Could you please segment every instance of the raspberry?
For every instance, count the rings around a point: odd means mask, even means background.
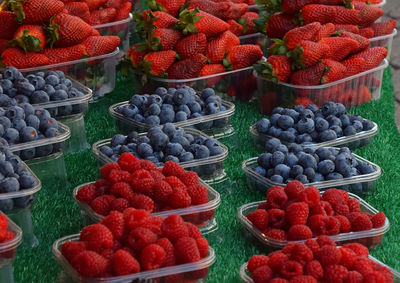
[[[332,283],[339,282],[343,282],[343,281],[347,276],[348,272],[347,268],[341,265],[340,265],[332,264],[334,265],[327,266],[324,270],[324,278],[327,282]]]
[[[168,201],[169,197],[173,191],[172,188],[167,182],[163,181],[158,181],[160,182],[155,183],[152,188],[152,192],[151,194],[153,199],[157,202],[165,203]]]
[[[368,257],[369,253],[368,248],[358,243],[350,243],[342,246],[343,248],[347,248],[351,250],[356,253],[357,256],[364,256]]]
[[[269,256],[261,255],[253,255],[250,259],[247,264],[247,268],[250,273],[254,272],[254,270],[261,266],[268,265],[269,258],[267,257]]]
[[[118,160],[118,164],[121,168],[122,169],[126,171],[131,172],[132,167],[133,163],[135,166],[138,161],[140,160],[130,153],[124,153],[122,154],[121,154]],[[134,171],[141,169],[139,168],[135,170]]]
[[[351,232],[351,226],[350,221],[346,217],[342,215],[339,215],[334,217],[340,222],[340,233],[346,233]]]
[[[256,228],[262,231],[268,227],[268,214],[266,210],[260,209],[258,209],[254,211],[247,214],[246,217]]]
[[[317,280],[311,276],[307,275],[300,275],[295,277],[290,280],[290,283],[317,283]]]
[[[61,248],[61,253],[70,263],[73,259],[73,258],[81,252],[87,250],[87,242],[83,241],[70,241],[63,243],[63,244]]]
[[[145,270],[153,270],[159,268],[163,263],[166,254],[164,250],[160,245],[154,244],[150,244],[143,249],[140,255],[140,260],[142,269]]]
[[[329,246],[333,246],[336,247],[336,244],[329,236],[321,235],[322,236],[318,236],[316,240],[320,247],[327,246],[325,245]]]
[[[127,242],[131,248],[135,251],[140,251],[146,247],[148,245],[156,242],[157,240],[157,235],[149,229],[141,227],[137,227],[130,232],[127,238]]]
[[[192,238],[188,237],[183,237],[178,239],[174,245],[174,249],[177,263],[182,264],[187,263],[196,262],[200,260],[200,253],[196,242],[197,241]]]
[[[320,201],[317,205],[311,208],[310,209],[310,215],[318,215],[329,216],[333,216],[334,212],[333,208],[332,207],[329,202],[324,201]]]
[[[371,220],[372,224],[373,224],[373,228],[377,228],[381,227],[385,225],[386,217],[384,213],[383,212],[379,212],[373,216]]]
[[[200,230],[195,225],[191,223],[185,222],[185,224],[188,230],[189,236],[190,237],[195,239],[202,238],[202,234]]]
[[[319,215],[313,215],[308,219],[308,223],[307,224],[314,233],[315,234],[321,234],[321,226],[323,222],[323,221],[326,217],[327,216]]]
[[[164,165],[162,172],[165,176],[174,176],[179,177],[185,173],[185,169],[177,163],[172,161],[167,161]]]
[[[109,212],[111,208],[111,204],[115,199],[115,197],[111,195],[104,195],[96,198],[92,201],[90,205],[93,211],[101,215],[108,215]]]
[[[5,238],[7,230],[8,223],[8,219],[4,214],[0,213],[0,243]]]
[[[277,277],[273,278],[273,279],[268,282],[270,283],[288,283],[289,281],[285,279]]]
[[[368,275],[374,271],[374,270],[369,259],[365,257],[357,257],[353,264],[352,270],[359,272],[363,277],[365,277],[370,276]]]
[[[123,182],[119,182],[114,184],[113,184],[110,191],[110,194],[113,195],[118,198],[119,197],[121,197],[129,200],[134,194],[131,187],[128,183]]]
[[[303,274],[303,270],[302,265],[295,261],[293,261],[289,260],[282,265],[280,272],[280,274],[284,277],[289,279],[293,277],[298,276]]]
[[[307,221],[309,213],[309,208],[306,202],[298,202],[292,204],[287,207],[285,213],[286,213],[286,217],[290,224],[293,225],[303,225],[307,223]]]
[[[169,197],[168,203],[172,208],[176,209],[180,208],[184,208],[190,206],[192,201],[190,196],[185,189],[183,189],[179,187],[173,187],[173,191]]]
[[[357,231],[362,231],[369,230],[373,228],[372,223],[370,219],[367,215],[359,213],[357,216],[352,219],[349,219],[351,224],[352,231],[356,232]]]
[[[288,198],[284,190],[280,187],[277,190],[277,187],[272,187],[267,191],[266,196],[267,204],[269,208],[280,208],[284,206]]]
[[[353,250],[346,248],[341,247],[343,248],[340,248],[342,255],[340,263],[342,265],[349,269],[351,269],[355,261],[357,256]]]
[[[365,278],[365,282],[368,283],[384,283],[385,281],[385,276],[379,272],[375,271],[375,272],[368,274],[369,275]]]
[[[144,194],[148,194],[151,190],[155,182],[149,171],[148,171],[141,169],[133,173],[131,178],[130,183],[134,191],[140,193]]]
[[[101,167],[100,172],[101,177],[104,179],[108,179],[109,173],[113,170],[119,170],[121,169],[119,165],[116,163],[108,163]]]
[[[294,225],[289,228],[287,236],[288,240],[303,240],[307,239],[312,238],[312,232],[308,226],[304,225]]]
[[[284,263],[289,260],[289,259],[288,255],[285,254],[280,251],[275,251],[277,252],[270,253],[268,257],[269,257],[268,266],[275,272],[279,272],[280,268],[283,264]]]
[[[266,234],[266,237],[279,241],[286,241],[286,233],[285,231],[280,229],[276,229],[272,228],[273,229],[268,229],[265,234]]]
[[[183,174],[179,176],[179,178],[182,182],[184,184],[188,187],[198,185],[199,183],[199,178],[196,172],[188,171]]]
[[[320,252],[318,253],[318,257],[320,262],[323,267],[326,267],[330,265],[339,264],[339,263],[341,259],[341,250],[333,246],[325,245],[320,248]]]
[[[165,181],[173,188],[180,187],[178,188],[186,189],[186,187],[180,180],[180,179],[175,176],[169,176],[165,178]]]
[[[305,244],[301,243],[296,243],[293,248],[290,255],[290,259],[298,262],[304,265],[307,262],[309,262],[313,260],[313,254],[312,250],[308,248]]]
[[[259,204],[257,208],[260,209],[268,210],[268,207],[267,202],[262,202],[264,203]]]
[[[349,271],[345,280],[344,279],[344,283],[362,283],[363,281],[363,277],[359,272],[355,271]]]
[[[196,242],[200,255],[200,257],[203,258],[207,256],[208,254],[209,249],[209,245],[208,241],[204,238],[198,238],[197,237]]]
[[[346,205],[348,204],[339,204],[334,207],[334,212],[335,210],[336,215],[343,215],[343,216],[347,215],[350,211],[348,206]]]
[[[105,225],[108,229],[112,232],[114,239],[119,239],[123,236],[124,232],[124,217],[122,213],[117,211],[111,211],[109,215],[102,219],[101,224]]]
[[[137,273],[138,272],[140,271],[140,266],[136,259],[128,252],[120,249],[116,251],[112,257],[112,268],[114,275],[119,276]]]
[[[164,220],[164,218],[159,216],[151,216],[149,220],[149,221],[142,225],[143,228],[145,228],[149,229],[155,233],[157,234],[161,234],[161,226]]]
[[[304,243],[312,252],[314,256],[316,256],[320,249],[320,248],[319,244],[316,241],[309,239],[304,242]]]
[[[78,192],[76,195],[76,199],[79,201],[89,204],[96,198],[97,190],[97,188],[93,185],[86,185],[88,186],[83,186]]]
[[[199,217],[200,217],[199,221],[207,221],[213,218],[215,213],[215,210],[213,209],[206,211],[200,213]]]
[[[312,186],[311,186],[299,193],[297,197],[298,201],[306,202],[309,206],[310,208],[314,207],[318,205],[320,201],[320,191],[316,188]]]
[[[328,201],[333,207],[337,206],[337,205],[345,203],[345,198],[341,190],[335,189],[328,189],[323,193],[322,198],[324,201]]]
[[[195,185],[189,186],[187,188],[187,192],[191,198],[192,202],[192,205],[197,205],[204,204],[208,202],[208,192],[205,186],[197,184],[199,185]]]
[[[131,178],[131,174],[129,172],[122,170],[111,170],[111,171],[108,176],[108,180],[113,184],[120,182],[129,182]]]
[[[109,261],[109,259],[110,261],[114,253],[114,250],[111,248],[107,248],[109,249],[104,249],[99,252],[99,254]]]
[[[285,213],[283,210],[279,209],[269,209],[268,212],[268,222],[270,227],[277,228],[279,229],[284,227],[286,223],[285,218]]]
[[[328,235],[335,235],[339,234],[341,225],[339,220],[336,218],[332,216],[331,217],[327,217],[323,220],[322,231],[321,229],[321,234]]]
[[[88,249],[95,251],[98,251],[105,248],[109,248],[112,247],[114,238],[112,233],[105,225],[99,224],[95,224],[84,227],[81,231],[80,236],[80,240],[83,241],[87,241]]]
[[[166,238],[162,238],[157,241],[157,244],[163,248],[165,252],[165,256],[164,260],[162,264],[162,267],[172,266],[176,264],[176,261],[174,253],[174,248],[171,242]]]
[[[156,170],[149,170],[150,175],[152,176],[155,182],[157,182],[161,181],[165,179],[165,177],[160,171]]]
[[[269,282],[269,280],[271,280],[273,276],[273,273],[270,267],[269,267],[265,265],[260,267],[258,267],[251,275],[252,280],[253,278],[254,283],[258,283]]]
[[[393,274],[390,269],[379,264],[375,264],[375,270],[380,272],[385,278],[385,282],[393,282]]]
[[[290,257],[290,253],[291,254],[294,247],[296,246],[297,242],[288,242],[286,245],[281,251],[286,254]]]
[[[186,237],[190,236],[189,235],[188,229],[183,220],[179,215],[174,214],[167,217],[164,221],[161,227],[163,237],[167,237],[172,243],[176,242],[179,238]]]
[[[109,187],[110,184],[109,181],[108,181],[104,179],[98,179],[93,185],[97,188],[99,189],[103,187]]]
[[[105,273],[108,265],[108,261],[103,257],[97,253],[92,251],[83,251],[74,257],[71,264],[79,274],[85,277],[98,277],[104,273]]]
[[[142,169],[149,171],[152,170],[156,170],[158,169],[156,165],[152,162],[148,160],[140,160],[141,168]]]
[[[146,223],[150,221],[150,216],[148,212],[144,210],[140,209],[138,210],[133,208],[129,208],[124,211],[124,219],[125,225],[127,229],[134,229],[134,228],[142,226]]]
[[[303,184],[299,181],[295,180],[296,181],[292,181],[286,184],[285,189],[284,187],[285,192],[289,199],[297,199],[297,195],[301,192],[305,190],[305,188]]]
[[[145,195],[141,194],[134,194],[129,200],[130,205],[136,209],[141,209],[145,210],[150,213],[152,213],[154,210],[154,201],[149,197]]]
[[[324,271],[321,265],[318,260],[314,260],[307,263],[304,268],[304,273],[305,275],[309,275],[315,278],[316,279],[320,279],[323,277]]]
[[[348,205],[350,212],[361,212],[360,206],[359,205],[359,201],[357,199],[353,198],[347,201],[347,205]]]
[[[123,198],[118,198],[112,201],[110,206],[111,206],[110,210],[116,210],[114,211],[124,212],[129,206],[129,201]]]

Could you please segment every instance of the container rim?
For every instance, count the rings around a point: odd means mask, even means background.
[[[371,43],[372,42],[373,42],[385,39],[392,38],[396,36],[398,32],[396,28],[395,28],[391,34],[385,35],[374,37],[369,39]],[[382,0],[385,2],[386,2],[386,0]]]
[[[128,23],[128,22],[132,21],[133,17],[132,13],[129,13],[129,14],[128,18],[118,21],[108,23],[97,25],[91,26],[96,29],[109,27],[111,26],[115,26]]]
[[[386,0],[381,0],[381,3],[376,4],[372,4],[369,6],[376,7],[382,7],[386,4]],[[248,9],[258,9],[259,5],[255,4],[251,5],[248,5]]]
[[[8,220],[7,232],[8,231],[14,232],[15,236],[12,240],[4,243],[0,243],[0,253],[6,252],[13,249],[17,248],[22,242],[22,235],[23,233],[20,227],[17,225],[1,211],[0,210],[0,214],[2,214],[6,216]]]

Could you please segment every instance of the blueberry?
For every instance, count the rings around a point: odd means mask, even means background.
[[[178,107],[178,111],[182,111],[186,113],[188,118],[189,116],[190,118],[191,112],[188,106],[186,105],[181,105]]]
[[[299,120],[296,126],[297,126],[297,131],[302,134],[305,133],[310,133],[314,131],[314,121],[310,118],[301,118],[303,119]]]
[[[18,105],[22,103],[29,103],[29,98],[27,96],[23,95],[18,95],[13,98],[16,100],[16,101]]]
[[[363,131],[363,126],[362,122],[361,122],[357,120],[355,120],[354,122],[353,120],[352,126],[353,126],[357,133]]]
[[[43,109],[37,109],[36,111],[35,109],[35,114],[39,119],[41,121],[46,119],[51,118],[51,116],[49,112],[47,110]]]
[[[277,123],[277,125],[281,128],[285,130],[289,129],[289,128],[293,127],[294,123],[294,119],[291,117],[286,115],[282,115],[278,118]]]
[[[0,172],[2,176],[8,177],[13,175],[14,173],[14,169],[12,163],[8,161],[4,161],[0,162]]]
[[[151,145],[146,143],[142,143],[137,146],[137,151],[139,155],[143,158],[145,158],[149,156],[153,155],[153,149]]]
[[[300,174],[296,176],[295,179],[296,180],[300,181],[301,183],[305,184],[309,183],[309,181],[307,177],[307,176],[304,175],[304,174]]]
[[[317,182],[321,182],[325,180],[324,176],[321,174],[317,172],[316,171],[314,178],[310,181],[313,183]]]
[[[173,143],[172,142],[168,143],[165,149],[165,154],[168,155],[179,156],[184,150],[181,144],[177,143]]]
[[[72,87],[72,83],[71,80],[70,80],[66,78],[60,78],[60,82],[61,84],[66,86],[68,89]]]
[[[5,138],[9,145],[10,144],[14,144],[18,143],[19,139],[19,134],[18,130],[17,130],[13,128],[9,128],[7,129],[6,129],[4,134],[3,137],[4,138]]]
[[[337,104],[334,102],[328,102],[323,105],[322,104],[321,111],[322,109],[322,114],[326,117],[330,115],[336,115],[338,110]]]
[[[294,121],[295,123],[299,120],[300,116],[300,111],[297,111],[293,109],[288,109],[286,115],[290,116]]]
[[[312,137],[308,134],[301,134],[296,137],[296,143],[300,144],[307,143],[311,143],[312,141]]]
[[[275,166],[274,170],[274,174],[282,176],[285,181],[288,177],[289,179],[289,174],[291,169],[290,167],[284,164],[279,164]]]
[[[161,110],[160,115],[160,124],[170,123],[174,122],[175,118],[175,114],[174,110],[170,109],[165,109],[167,110]]]
[[[179,163],[179,158],[175,156],[169,155],[164,158],[164,162],[171,161],[178,163]]]
[[[150,138],[150,142],[153,147],[155,151],[160,151],[165,148],[166,145],[168,144],[169,140],[168,136],[164,133],[157,133],[159,134],[152,135]]]
[[[20,185],[17,179],[13,177],[8,177],[6,178],[0,182],[0,193],[7,193],[19,191],[20,187]]]
[[[160,118],[158,116],[152,115],[150,116],[148,116],[144,121],[144,123],[150,126],[156,126],[160,124]]]
[[[337,135],[335,131],[330,129],[328,130],[326,130],[320,133],[319,136],[320,141],[323,142],[334,140],[337,138]]]
[[[356,167],[359,172],[363,175],[368,174],[375,172],[375,169],[371,166],[363,162],[361,162],[356,166],[358,167]]]
[[[272,154],[271,159],[271,165],[274,167],[280,164],[284,163],[285,158],[285,154],[279,151],[276,151]]]
[[[367,119],[363,120],[362,124],[363,126],[363,131],[367,131],[371,130],[374,126],[373,122],[369,120],[365,120]]]
[[[342,124],[340,119],[335,116],[331,116],[333,115],[329,116],[326,119],[329,123],[331,127],[333,126],[337,126],[342,127]]]
[[[351,125],[351,123],[348,115],[344,114],[339,117],[339,118],[342,124],[343,129],[344,128],[350,125]]]
[[[62,90],[66,92],[67,94],[69,90],[67,86],[65,85],[60,84],[54,87],[55,91],[60,90]]]
[[[48,129],[50,128],[54,128],[58,129],[58,125],[57,121],[53,118],[46,118],[40,122],[40,127],[39,127],[42,132],[44,132]]]
[[[321,160],[325,160],[326,159],[332,154],[330,150],[328,148],[324,147],[319,147],[321,148],[316,149],[316,153],[319,157]]]
[[[218,103],[214,102],[210,103],[208,103],[205,108],[205,114],[208,115],[215,114],[219,112],[220,111]]]
[[[277,147],[281,144],[280,140],[276,138],[272,138],[272,139],[267,140],[266,145],[265,147],[267,152],[272,152],[270,153],[274,152],[275,148]]]
[[[340,173],[334,172],[333,172],[329,174],[325,177],[325,180],[338,180],[343,179],[343,177]]]
[[[149,100],[148,98],[150,106],[151,104],[155,104],[159,106],[159,108],[162,104],[163,102],[163,98],[162,100],[161,96],[157,95],[150,95]]]
[[[270,117],[270,122],[273,126],[277,126],[277,122],[281,115],[281,114],[276,113],[274,114]]]
[[[314,112],[312,112],[312,111],[308,109],[304,109],[300,114],[300,118],[303,119],[309,119],[313,120],[315,117]]]
[[[288,152],[288,149],[285,145],[281,144],[279,145],[278,146],[274,148],[274,152],[277,151],[279,151],[285,154],[289,153]]]
[[[27,81],[21,81],[23,82],[18,82],[16,85],[17,91],[18,89],[19,94],[21,94],[29,96],[35,91],[35,87],[30,83]]]
[[[259,166],[264,167],[262,168],[268,169],[272,167],[271,163],[271,159],[272,155],[271,153],[264,153],[260,155],[257,160]]]
[[[329,127],[329,122],[322,118],[316,118],[315,121],[315,130],[319,132],[322,132],[328,129]]]
[[[35,113],[35,109],[34,108],[31,104],[27,103],[22,103],[18,105],[20,106],[18,107],[20,107],[24,110],[25,114],[25,118],[26,117],[30,115],[33,115]]]
[[[309,167],[314,169],[315,171],[317,168],[317,162],[313,155],[308,154],[304,154],[300,156],[299,159],[298,163],[305,168],[307,168]]]
[[[223,148],[222,148],[217,140],[213,139],[207,139],[204,144],[208,148],[210,152],[210,156],[214,156],[222,154],[224,152]]]
[[[298,159],[296,155],[292,153],[288,153],[285,157],[284,164],[285,164],[290,167],[292,168],[293,167],[298,164]]]
[[[59,135],[59,133],[58,129],[54,128],[48,128],[45,132],[45,137],[47,138],[51,138],[55,137]],[[34,130],[33,127],[32,129]]]
[[[40,122],[39,118],[34,115],[30,115],[26,118],[25,122],[26,120],[26,125],[32,127],[36,129],[36,130],[39,129],[40,123]]]
[[[11,80],[7,79],[1,79],[0,81],[0,85],[2,88],[3,92],[7,92],[9,89],[13,88],[13,84]]]
[[[180,162],[188,162],[193,160],[194,158],[193,154],[190,152],[185,152],[181,153],[178,157]]]
[[[103,146],[101,147],[100,148],[100,152],[105,155],[109,157],[112,155],[113,155],[113,150],[108,146]]]
[[[53,101],[57,101],[66,100],[68,97],[68,95],[66,91],[64,90],[56,90],[54,94],[51,98]]]
[[[314,104],[310,104],[306,106],[306,109],[310,110],[314,113],[319,110],[318,106]]]
[[[9,144],[8,144],[7,140],[3,139],[5,138],[0,138],[0,146],[3,147],[8,147]]]
[[[17,119],[25,119],[25,114],[24,109],[18,106],[13,106],[15,107],[12,107],[7,110],[6,111],[6,117],[10,119],[10,120]]]
[[[83,93],[79,91],[75,88],[72,88],[68,90],[68,98],[70,98],[83,97],[84,95]]]
[[[317,171],[323,175],[327,175],[335,171],[335,163],[333,161],[329,160],[324,160],[318,163],[318,167]]]
[[[356,134],[357,132],[355,128],[351,125],[350,125],[346,127],[343,131],[344,136],[351,136]]]
[[[271,126],[268,131],[267,134],[274,137],[280,137],[282,133],[282,130],[281,129],[274,126]]]
[[[339,116],[346,113],[346,109],[344,105],[341,103],[337,103],[337,110],[336,115]]]
[[[201,112],[202,109],[200,104],[197,102],[191,102],[193,103],[189,103],[188,106],[191,113],[197,113]]]
[[[206,146],[202,145],[197,145],[194,149],[193,156],[194,154],[195,159],[201,159],[208,158],[210,156],[210,152],[208,148]]]
[[[42,90],[45,86],[46,83],[43,77],[38,76],[34,76],[31,81],[30,81],[33,86],[34,86],[35,90]]]
[[[113,137],[111,140],[111,146],[114,147],[118,145],[121,145],[126,144],[126,140],[127,140],[126,136],[119,134],[118,134],[114,136]]]
[[[339,149],[339,153],[348,153],[346,154],[351,155],[351,152],[349,148],[347,147],[342,147]]]
[[[52,75],[47,75],[45,79],[46,84],[48,84],[53,86],[57,86],[60,82],[60,80],[58,76],[51,74]]]
[[[142,96],[137,94],[133,95],[129,101],[129,103],[134,105],[139,108],[144,104],[144,101]]]
[[[3,71],[3,76],[4,78],[12,81],[20,77],[20,73],[17,68],[11,66],[7,66]]]
[[[194,138],[193,135],[185,133],[183,136],[187,139],[190,144],[192,144],[194,142]]]
[[[251,169],[253,170],[253,171],[260,175],[264,177],[266,176],[266,170],[262,167],[256,167]]]
[[[176,136],[171,139],[171,143],[177,143],[181,144],[184,149],[187,150],[189,149],[190,144],[188,140],[183,136]]]
[[[303,150],[302,146],[298,144],[294,143],[290,143],[287,147],[288,147],[289,152],[297,154],[295,153],[297,153]]]
[[[306,147],[308,148],[304,148],[303,151],[305,153],[314,155],[313,154],[315,153],[315,149],[312,147]]]
[[[284,141],[290,143],[291,143],[295,142],[296,138],[295,134],[289,131],[282,131],[280,134],[279,138]]]
[[[266,177],[269,178],[273,176],[274,174],[274,169],[272,168],[267,170],[266,171]]]
[[[271,113],[274,114],[281,114],[284,109],[281,107],[275,107],[272,111]]]
[[[274,175],[270,177],[270,179],[272,182],[282,184],[284,181],[282,176],[278,175]]]
[[[0,210],[2,210],[4,212],[8,212],[12,210],[13,210],[14,206],[14,204],[13,199],[3,199],[5,200],[0,200]]]
[[[161,110],[159,105],[154,103],[150,105],[147,110],[149,114],[149,115],[153,115],[158,116],[160,114]]]
[[[257,122],[255,126],[256,129],[258,133],[262,134],[266,134],[270,126],[270,121],[268,119],[264,118],[263,118]]]
[[[175,118],[175,122],[180,122],[188,120],[186,119],[188,118],[186,113],[182,111],[178,111],[177,113],[176,111]]]
[[[302,105],[295,105],[293,108],[294,110],[300,113],[301,112],[306,108]]]
[[[203,100],[207,100],[208,97],[215,95],[215,93],[213,89],[211,88],[206,88],[204,89],[203,89],[201,93],[201,97]]]
[[[174,93],[173,97],[173,101],[178,105],[186,105],[190,100],[190,94],[187,89],[180,88]]]
[[[312,168],[305,168],[304,173],[304,174],[307,178],[309,180],[313,180],[315,176],[315,172],[316,173],[314,169]]]
[[[28,172],[26,173],[21,174],[18,180],[20,184],[20,189],[24,190],[25,189],[30,189],[34,187],[36,183],[36,181],[34,177],[29,173]]]
[[[158,96],[163,97],[168,94],[168,92],[166,88],[162,87],[158,87],[155,92]]]
[[[174,135],[176,131],[176,129],[174,125],[175,124],[169,123],[167,123],[163,125],[162,130],[169,138],[172,138]]]

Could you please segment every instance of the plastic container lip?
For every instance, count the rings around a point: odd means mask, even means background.
[[[15,237],[11,240],[7,242],[3,243],[0,244],[0,253],[6,252],[13,249],[17,248],[22,242],[22,233],[23,233],[20,227],[16,225],[13,221],[6,216],[8,219],[8,223],[7,230],[13,232],[15,235]],[[1,210],[0,213],[1,214],[5,215]]]
[[[142,280],[162,277],[175,274],[179,274],[192,271],[199,270],[206,268],[210,266],[214,263],[216,258],[214,250],[210,246],[207,257],[204,258],[197,262],[162,268],[154,270],[146,271],[134,274],[122,276],[118,276],[109,278],[83,278],[80,276],[63,256],[60,251],[62,244],[68,241],[79,241],[80,234],[76,234],[72,235],[66,236],[55,241],[52,246],[52,253],[63,269],[69,275],[80,282],[100,282],[115,283],[130,282],[134,280]]]
[[[103,28],[111,27],[128,23],[133,19],[133,17],[132,13],[130,13],[128,18],[127,18],[123,20],[107,23],[93,26],[92,27],[96,29]]]
[[[374,122],[372,120],[372,122],[374,126],[371,130],[365,131],[360,132],[355,135],[349,136],[344,136],[331,141],[316,143],[310,143],[302,144],[303,147],[331,147],[342,144],[369,137],[371,137],[377,134],[378,130],[378,125]],[[252,124],[249,129],[250,133],[254,136],[259,136],[263,137],[266,139],[277,138],[272,136],[258,133],[255,127],[256,124]]]
[[[185,121],[172,123],[177,127],[182,127],[182,128],[202,123],[232,116],[235,112],[235,106],[233,103],[223,100],[222,99],[221,104],[227,108],[227,110],[214,114],[202,116],[197,118],[191,119]],[[146,129],[150,129],[152,127],[144,123],[138,122],[130,118],[128,118],[121,114],[116,112],[115,109],[120,106],[129,104],[129,101],[123,101],[125,102],[118,103],[110,106],[109,111],[110,115],[116,118],[127,121],[138,127]]]
[[[28,149],[35,148],[41,146],[58,143],[66,141],[71,135],[70,130],[67,126],[62,123],[58,121],[57,121],[59,128],[59,135],[55,137],[51,138],[46,138],[29,142],[21,143],[12,145],[7,148],[12,152]]]
[[[382,0],[381,3],[375,4],[370,5],[370,6],[377,7],[382,7],[386,4],[386,0]],[[249,5],[248,8],[249,9],[258,9],[258,6],[260,5],[254,4],[253,5]]]
[[[353,155],[357,161],[361,161],[366,163],[374,168],[375,172],[367,174],[345,178],[341,180],[333,180],[317,182],[306,184],[304,185],[308,186],[313,186],[319,189],[330,188],[351,184],[358,182],[364,182],[373,181],[380,177],[382,172],[381,173],[381,168],[377,165],[353,153]],[[258,174],[253,170],[251,166],[258,163],[257,162],[258,157],[254,157],[244,161],[242,164],[242,168],[246,174],[250,175],[258,181],[263,183],[263,185],[268,186],[280,186],[284,187],[286,185],[279,183],[273,182],[267,178],[262,176]]]
[[[186,168],[200,166],[208,164],[212,164],[223,161],[228,157],[229,151],[227,147],[223,144],[219,142],[220,145],[223,149],[223,153],[215,156],[211,156],[207,158],[201,159],[195,159],[192,161],[190,161],[179,163],[183,168]],[[92,145],[92,152],[97,156],[98,156],[108,163],[112,163],[113,161],[112,159],[105,155],[100,151],[100,147],[108,144],[111,142],[111,138],[107,139],[101,140]],[[194,135],[199,136],[203,136],[207,138],[212,138],[204,133],[198,130],[190,128],[186,128],[185,133]],[[144,136],[148,133],[139,133],[140,137]]]
[[[373,42],[386,39],[395,37],[397,34],[398,33],[396,27],[391,34],[385,35],[380,36],[371,38],[369,39],[371,43],[372,42]],[[386,0],[383,1],[386,2]]]
[[[238,37],[240,40],[244,40],[255,37],[262,36],[263,36],[263,34],[259,32],[254,33],[245,35],[242,35]]]
[[[202,180],[199,178],[199,183],[207,188],[208,194],[212,196],[213,198],[204,204],[187,207],[178,209],[159,212],[151,213],[151,216],[156,216],[167,217],[173,214],[178,214],[182,216],[216,209],[220,205],[221,201],[220,194]],[[73,192],[73,196],[79,207],[89,214],[92,218],[101,221],[101,219],[105,217],[93,211],[90,206],[76,199],[76,196],[79,190],[84,186],[94,184],[94,182],[87,182],[89,183],[82,184],[74,188]]]
[[[372,73],[386,69],[389,65],[388,59],[384,59],[378,67],[371,69],[366,71],[346,78],[326,84],[314,86],[303,86],[297,85],[281,82],[279,82],[279,85],[281,85],[292,88],[297,89],[318,90],[324,89],[344,83],[371,73]],[[257,72],[253,72],[258,79],[269,80],[263,77],[258,75]]]

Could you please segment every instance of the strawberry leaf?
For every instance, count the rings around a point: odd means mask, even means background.
[[[6,0],[5,3],[6,7],[7,5],[7,10],[10,11],[14,12],[16,15],[16,19],[17,23],[22,24],[26,17],[25,12],[24,13],[22,2],[26,1],[24,0]]]
[[[279,83],[279,79],[275,76],[274,72],[273,67],[269,62],[262,60],[261,60],[254,64],[253,67],[259,76],[263,77],[272,81],[276,83]]]
[[[23,49],[24,49],[25,52],[32,51],[38,52],[42,50],[41,41],[40,39],[34,36],[29,34],[29,30],[24,30],[23,35],[20,37],[15,39],[15,44]]]
[[[256,0],[256,4],[258,5],[258,9],[261,11],[267,11],[272,14],[282,11],[281,7],[282,3],[282,0]]]
[[[288,51],[287,53],[287,57],[288,57],[291,59],[292,63],[292,69],[303,69],[306,67],[304,63],[304,59],[302,55],[304,54],[304,50],[299,44],[296,48],[296,49]]]
[[[185,35],[188,34],[193,34],[198,32],[198,30],[194,23],[196,23],[202,19],[202,16],[198,16],[196,15],[200,12],[197,8],[191,11],[190,11],[186,9],[182,11],[179,15],[179,21],[175,24],[173,28],[178,30],[182,30],[182,31]]]
[[[52,48],[57,40],[58,40],[60,35],[59,34],[60,26],[57,24],[51,24],[48,28],[47,26],[47,31],[49,35],[47,41],[47,42],[50,46]]]
[[[154,0],[147,0],[146,2],[149,8],[153,11],[165,11],[165,10],[162,5],[158,3]]]
[[[249,31],[248,30],[247,18],[240,18],[238,21],[239,24],[242,25],[243,29],[243,34],[245,34]]]

